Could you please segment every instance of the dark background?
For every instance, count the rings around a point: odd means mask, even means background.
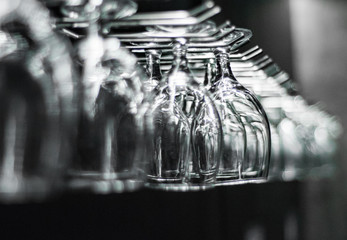
[[[215,0],[222,7],[223,11],[219,18],[227,18],[240,27],[250,28],[254,34],[252,42],[259,45],[286,71],[292,76],[293,80],[297,82],[300,93],[311,103],[321,102],[326,111],[339,117],[345,129],[347,128],[347,97],[346,93],[347,87],[347,2],[338,0],[231,0],[227,1]],[[347,239],[347,223],[346,174],[347,170],[346,157],[347,138],[345,133],[341,139],[339,156],[336,160],[337,170],[335,177],[330,180],[312,180],[301,183],[300,201],[303,211],[301,216],[303,232],[301,236],[305,239]]]
[[[292,76],[293,80],[297,83],[299,91],[309,103],[320,102],[326,111],[338,117],[346,130],[347,127],[347,1],[341,0],[215,0],[216,3],[222,7],[222,12],[215,19],[219,24],[227,19],[237,26],[251,29],[253,33],[252,44],[257,44],[287,72]],[[301,210],[300,219],[303,239],[347,239],[347,158],[345,149],[347,145],[347,134],[343,134],[340,143],[340,151],[336,162],[337,170],[334,178],[329,180],[312,180],[299,183],[300,187],[299,195]],[[191,8],[191,4],[195,4],[200,1],[192,0],[190,1],[174,1],[177,7]],[[171,1],[161,1],[164,6]]]
[[[184,193],[172,193],[144,190],[135,193],[103,195],[79,194],[68,193],[54,197],[43,203],[0,205],[0,239],[22,239],[26,237],[34,239],[185,239],[242,239],[251,240],[280,239],[288,240],[301,239],[317,240],[330,239],[347,239],[347,178],[345,173],[347,169],[346,156],[344,149],[347,145],[347,138],[345,133],[341,140],[341,152],[337,161],[337,172],[334,178],[329,180],[313,180],[301,182],[279,183],[225,187],[202,192]],[[237,26],[251,29],[253,33],[252,44],[257,44],[285,70],[289,73],[298,84],[301,93],[311,104],[321,100],[328,112],[338,116],[346,129],[347,119],[347,49],[347,1],[337,0],[218,0],[214,1],[222,7],[222,12],[214,19],[219,23],[228,19]],[[190,9],[202,0],[138,0],[141,12],[156,9]]]

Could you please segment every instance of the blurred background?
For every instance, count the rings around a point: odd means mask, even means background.
[[[224,7],[220,18],[227,18],[238,26],[251,29],[254,34],[252,42],[260,45],[282,68],[288,72],[297,83],[299,92],[311,103],[321,102],[326,111],[339,117],[345,130],[347,126],[347,66],[347,2],[342,0],[231,0],[227,1],[217,0],[216,3]],[[347,178],[345,173],[347,169],[347,156],[344,150],[347,146],[347,136],[345,132],[340,142],[342,151],[337,159],[337,171],[333,180],[306,181],[301,191],[302,208],[304,213],[303,222],[304,229],[303,233],[304,239],[347,239],[347,205],[346,190]]]
[[[237,26],[253,30],[252,44],[258,44],[283,69],[290,74],[297,85],[300,94],[311,104],[320,102],[324,109],[331,114],[338,116],[344,128],[347,129],[347,40],[347,1],[340,0],[228,0],[215,0],[216,4],[222,6],[222,11],[215,19],[218,24],[228,19]],[[312,180],[301,183],[300,198],[303,215],[301,220],[303,239],[347,239],[347,178],[345,172],[347,172],[347,154],[344,150],[347,146],[347,135],[345,132],[341,138],[339,156],[336,160],[337,171],[333,178],[328,180]],[[185,1],[169,1],[156,1],[157,8],[176,9],[188,9],[202,1],[197,0]],[[138,1],[141,10],[146,11],[152,7],[147,4],[154,1],[146,0]]]
[[[134,195],[127,194],[103,196],[75,195],[59,197],[48,203],[30,205],[30,207],[0,205],[0,211],[6,217],[0,218],[0,225],[6,224],[13,229],[27,229],[23,232],[38,232],[49,239],[55,239],[51,232],[55,232],[56,239],[87,236],[94,230],[98,232],[98,237],[110,238],[110,233],[115,231],[121,239],[147,239],[143,236],[159,236],[159,239],[177,238],[187,229],[187,237],[203,239],[226,239],[238,233],[248,240],[265,240],[262,225],[270,225],[275,236],[279,233],[283,235],[285,240],[304,239],[347,239],[347,161],[347,154],[344,150],[347,146],[347,66],[347,1],[341,0],[215,0],[216,5],[222,6],[222,12],[213,19],[219,24],[228,19],[238,27],[251,29],[254,33],[251,41],[252,45],[258,45],[283,69],[288,72],[297,85],[300,94],[311,104],[319,102],[325,111],[338,117],[345,130],[340,141],[340,151],[336,160],[336,174],[330,179],[312,179],[301,182],[296,181],[287,183],[278,182],[267,184],[243,186],[236,186],[231,188],[194,193],[169,193],[140,191]],[[204,0],[137,0],[139,11],[166,10],[177,10],[190,9]],[[180,226],[181,221],[186,224],[178,231],[165,225]],[[67,227],[73,224],[75,234],[69,235]],[[38,226],[50,226],[41,232]],[[57,228],[64,229],[63,233],[57,234]],[[160,221],[146,221],[146,219],[155,219]],[[119,228],[129,235],[123,235]],[[7,216],[11,216],[12,221],[8,221]],[[200,216],[210,216],[207,220]],[[168,235],[167,229],[173,230]],[[166,223],[161,219],[170,220]],[[155,234],[150,229],[155,229]]]

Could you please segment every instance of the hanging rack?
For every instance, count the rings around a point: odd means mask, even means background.
[[[219,6],[214,6],[214,7],[196,16],[191,16],[184,18],[180,18],[173,20],[171,18],[167,19],[149,19],[127,20],[123,20],[111,21],[107,22],[104,26],[104,31],[109,31],[114,28],[126,28],[144,26],[154,26],[159,25],[164,26],[162,25],[171,26],[183,26],[199,24],[199,23],[203,22],[219,13],[220,13],[221,9]]]
[[[212,1],[207,1],[196,7],[189,10],[164,11],[159,12],[155,12],[137,13],[131,16],[124,18],[123,20],[127,21],[132,20],[142,20],[163,19],[183,19],[191,17],[194,17],[204,12],[209,9],[213,8],[216,4]]]
[[[151,28],[148,27],[146,31],[140,32],[117,33],[117,32],[113,33],[113,32],[108,33],[107,31],[102,30],[103,33],[108,34],[108,36],[115,37],[120,38],[118,39],[125,38],[173,38],[180,37],[187,38],[202,37],[200,38],[206,37],[210,37],[216,34],[221,31],[221,29],[228,27],[231,23],[229,21],[225,21],[225,22],[217,27],[212,26],[204,31],[200,31],[196,32],[192,31],[198,27],[196,27],[190,31],[188,27],[186,31],[177,32],[173,31],[168,31],[168,29],[162,29],[157,27]],[[210,21],[206,21],[202,23],[199,25],[205,26],[210,25],[214,25],[214,22]]]
[[[213,35],[209,36],[199,36],[198,32],[195,36],[191,33],[189,37],[184,37],[190,39],[190,43],[195,42],[208,42],[217,41],[225,37],[229,34],[233,32],[236,28],[235,26],[230,24],[230,22],[225,22],[227,23],[223,24],[217,28]],[[185,34],[176,34],[170,33],[171,36],[157,38],[159,37],[138,37],[138,36],[131,38],[119,38],[120,41],[126,43],[134,43],[143,42],[141,43],[152,42],[168,43],[172,42],[172,39],[181,37]],[[113,35],[109,33],[108,37],[113,37]]]

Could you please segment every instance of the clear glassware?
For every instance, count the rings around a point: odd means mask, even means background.
[[[306,123],[311,120],[315,126],[312,130],[311,134],[311,138],[314,143],[314,147],[310,147],[315,151],[310,151],[314,156],[315,162],[314,166],[310,172],[310,176],[323,178],[333,176],[336,168],[336,162],[338,155],[339,144],[338,140],[342,133],[343,129],[341,124],[338,119],[334,116],[332,116],[323,110],[319,103],[310,106],[311,118],[306,119]]]
[[[255,95],[245,88],[237,81],[232,72],[230,67],[227,50],[224,48],[216,48],[215,53],[217,64],[218,74],[212,81],[210,90],[215,101],[219,109],[223,125],[224,147],[222,164],[217,178],[222,182],[224,178],[229,179],[235,178],[244,179],[255,179],[266,178],[268,174],[271,142],[270,138],[270,129],[266,114]]]
[[[191,162],[190,141],[190,124],[188,119],[175,99],[176,91],[175,82],[171,82],[169,78],[167,84],[162,84],[154,98],[153,104],[146,114],[146,118],[152,118],[154,123],[153,145],[154,147],[152,155],[149,159],[147,181],[149,187],[166,189],[169,190],[187,190],[187,176],[189,164]]]
[[[271,154],[269,172],[269,180],[282,180],[283,169],[284,165],[283,146],[280,133],[278,129],[278,126],[282,120],[283,120],[284,116],[282,108],[282,100],[284,96],[279,93],[278,89],[274,89],[274,92],[266,95],[267,96],[261,95],[261,102],[267,114],[270,123],[271,135]]]
[[[147,27],[147,30],[153,32],[169,32],[174,33],[177,35],[187,33],[207,33],[212,32],[216,30],[216,24],[212,21],[206,21],[200,24],[197,24],[189,26],[170,26],[160,25],[152,27]]]
[[[83,154],[79,162],[76,162],[74,173],[72,177],[72,187],[85,187],[99,193],[134,191],[143,185],[144,174],[146,165],[146,144],[144,137],[150,129],[143,118],[145,112],[143,103],[145,96],[142,87],[141,81],[147,77],[136,66],[136,58],[123,49],[119,48],[119,41],[115,39],[105,39],[102,45],[103,53],[98,62],[90,69],[95,71],[88,71],[89,75],[85,76],[84,86],[92,86],[98,91],[90,91],[85,103],[93,99],[89,107],[92,111],[86,113],[84,109],[84,115],[89,117],[89,128],[84,127],[80,129],[80,134],[88,136],[84,139],[93,143],[92,147],[89,145],[84,145],[81,138],[80,155]],[[86,81],[95,75],[100,77],[90,85]],[[88,67],[87,58],[85,61],[85,67]]]
[[[186,52],[187,48],[185,39],[179,39],[175,41],[173,51],[174,55],[174,59],[172,67],[167,76],[165,83],[161,87],[152,110],[156,124],[155,129],[155,150],[157,155],[154,157],[151,170],[156,174],[152,179],[159,177],[156,182],[169,183],[171,179],[178,177],[180,183],[188,183],[190,189],[211,187],[214,182],[218,170],[221,150],[222,146],[221,137],[222,136],[220,119],[215,106],[205,89],[196,82],[188,67],[188,62],[186,56]],[[177,186],[179,190],[183,190],[186,186],[180,185]],[[169,176],[159,175],[163,173],[168,173]],[[164,184],[157,186],[165,188]],[[173,173],[175,177],[169,177]]]
[[[211,81],[217,74],[216,64],[215,59],[211,58],[212,59],[209,59],[206,65],[205,76],[204,75],[204,80],[203,84],[207,90],[211,88]]]
[[[146,71],[148,78],[144,83],[145,91],[151,92],[152,91],[158,87],[162,79],[162,75],[160,67],[160,60],[161,54],[162,54],[160,50],[150,49],[152,50],[146,50],[146,56],[147,60]]]
[[[83,11],[89,19],[90,24],[89,24],[86,38],[80,41],[77,46],[78,56],[82,66],[81,86],[79,94],[79,124],[77,134],[77,150],[76,155],[71,164],[69,171],[69,187],[74,188],[88,188],[93,186],[94,180],[98,177],[98,173],[94,171],[99,163],[101,156],[101,152],[100,141],[98,137],[99,128],[95,119],[96,113],[95,103],[98,96],[99,90],[102,83],[109,74],[106,69],[101,67],[101,60],[104,54],[104,40],[98,33],[97,19],[95,19],[95,6],[86,4],[84,7]]]
[[[137,11],[138,7],[137,3],[131,0],[116,0],[118,1],[110,0],[103,0],[103,2],[101,6],[101,19],[110,20],[120,19],[123,18],[134,15]]]
[[[316,130],[321,131],[322,134],[320,139],[324,139],[324,132],[323,128],[319,128],[319,125],[324,122],[324,118],[317,118],[315,111],[312,111],[312,107],[308,105],[302,97],[298,96],[286,96],[283,100],[282,108],[285,115],[278,127],[283,145],[282,147],[284,152],[283,163],[283,180],[287,181],[295,179],[302,179],[308,177],[323,165],[319,157],[324,155],[323,151],[324,147],[317,145],[316,138]],[[294,144],[299,144],[301,145],[293,149]],[[318,176],[320,174],[316,174],[316,178]]]
[[[6,6],[8,12],[1,10],[0,15],[0,73],[1,77],[0,84],[0,176],[0,199],[17,201],[38,199],[63,187],[63,174],[67,164],[73,157],[75,142],[75,131],[77,124],[77,97],[78,79],[75,74],[68,45],[53,32],[50,26],[48,11],[37,2],[32,0],[10,1],[2,1],[2,6]]]
[[[234,104],[235,100],[238,96],[235,94],[234,83],[232,80],[232,76],[230,71],[228,71],[227,62],[220,62],[227,60],[220,56],[220,51],[217,54],[218,73],[211,81],[211,86],[210,90],[212,94],[212,98],[216,105],[221,119],[223,132],[223,149],[221,161],[217,177],[217,183],[221,184],[225,184],[233,180],[242,179],[242,168],[245,161],[245,156],[247,144],[246,143],[246,130],[240,115],[235,108]]]
[[[100,11],[95,11],[92,18],[96,19],[99,18],[107,20],[113,20],[122,18],[130,16],[136,13],[138,6],[134,1],[128,0],[116,0],[118,1],[110,0],[66,0],[62,2],[60,9],[62,15],[68,18],[73,19],[77,21],[89,21],[90,17],[90,12],[86,10],[86,6],[93,7],[89,10],[93,11],[93,8],[100,7]],[[47,2],[54,1],[58,0],[42,0],[41,1]]]
[[[299,95],[291,96],[287,95],[282,97],[281,108],[283,116],[277,127],[281,144],[282,159],[281,172],[282,180],[287,181],[291,181],[295,179],[299,180],[312,177],[317,178],[331,177],[335,169],[335,155],[338,147],[337,140],[342,130],[341,125],[332,117],[320,109],[315,105],[308,105],[306,101]]]
[[[92,11],[89,15],[89,24],[87,37],[80,42],[79,49],[80,60],[83,64],[83,78],[81,92],[81,110],[78,133],[78,154],[74,160],[70,172],[70,187],[74,189],[84,189],[100,193],[134,191],[143,185],[144,170],[142,168],[146,159],[144,151],[145,142],[142,138],[145,134],[142,103],[145,97],[141,81],[147,77],[136,66],[136,58],[125,50],[120,48],[120,42],[113,38],[104,38],[99,35],[98,20],[94,19],[95,11],[100,11],[100,5],[97,6],[85,6],[85,12]],[[145,159],[140,161],[140,157]]]
[[[96,102],[96,113],[95,120],[99,129],[98,134],[100,145],[101,154],[99,164],[99,168],[102,178],[108,182],[112,188],[111,190],[116,192],[131,191],[135,190],[142,186],[143,182],[143,175],[141,175],[144,171],[140,166],[145,159],[143,142],[144,125],[142,122],[140,107],[133,99],[134,93],[125,88],[133,83],[132,79],[119,77],[117,80],[111,71],[110,75],[102,84]]]
[[[307,112],[306,104],[300,101],[299,102],[292,96],[286,96],[282,102],[282,108],[285,115],[281,121],[278,125],[278,130],[280,135],[282,146],[284,157],[283,155],[283,160],[282,179],[285,181],[291,181],[295,179],[302,179],[307,172],[307,164],[310,160],[309,156],[306,155],[307,153],[305,149],[305,142],[303,138],[307,129],[301,125],[298,119],[298,115],[305,114],[306,110]]]

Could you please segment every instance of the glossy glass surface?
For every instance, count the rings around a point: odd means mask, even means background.
[[[186,48],[184,40],[175,43],[174,50],[174,61],[172,67],[167,76],[166,81],[161,88],[155,102],[153,112],[156,125],[156,133],[155,144],[157,155],[154,159],[154,166],[161,166],[163,171],[155,171],[158,173],[165,171],[172,172],[173,168],[165,169],[165,166],[175,166],[174,176],[179,176],[180,181],[188,183],[189,187],[193,188],[205,187],[210,184],[214,183],[219,164],[221,145],[221,123],[215,106],[208,94],[194,79],[187,66],[186,52]],[[169,156],[164,159],[161,156]]]
[[[157,88],[159,85],[163,77],[161,71],[160,67],[160,63],[161,51],[159,50],[147,50],[146,53],[146,60],[147,62],[146,71],[148,78],[144,83],[143,86],[144,84],[145,91],[150,92]]]
[[[49,13],[39,4],[35,1],[2,1],[2,10],[14,7],[11,11],[0,11],[0,18],[0,99],[0,200],[10,200],[18,201],[42,197],[47,194],[62,187],[62,177],[67,164],[72,157],[74,151],[77,107],[77,89],[78,85],[69,53],[70,49],[64,41],[54,34],[50,26]]]
[[[120,49],[119,41],[115,39],[104,39],[99,35],[95,24],[90,24],[88,37],[80,43],[80,57],[83,63],[83,76],[81,96],[81,110],[78,133],[78,154],[73,163],[70,173],[70,187],[77,189],[86,189],[101,193],[132,191],[142,186],[143,182],[145,162],[148,158],[144,155],[144,136],[145,135],[142,104],[145,96],[142,87],[142,81],[146,78],[141,69],[136,67],[136,58],[124,49]]]
[[[232,73],[228,60],[228,55],[225,49],[216,49],[215,53],[217,62],[218,74],[212,81],[211,91],[213,99],[216,103],[221,119],[223,126],[223,133],[224,149],[220,168],[216,179],[222,184],[228,180],[237,179],[247,179],[266,178],[268,173],[270,150],[270,133],[269,124],[264,110],[255,96],[238,82]]]
[[[94,12],[93,18],[99,18],[107,20],[113,20],[122,18],[130,16],[136,13],[138,6],[134,1],[128,0],[116,0],[118,1],[110,0],[93,1],[85,0],[77,0],[65,1],[59,0],[64,3],[60,8],[61,14],[65,17],[71,20],[80,21],[89,21],[90,17],[90,12]],[[41,0],[49,4],[50,4],[50,0]],[[100,11],[95,11],[95,7],[100,8]],[[52,2],[56,0],[52,0]]]

